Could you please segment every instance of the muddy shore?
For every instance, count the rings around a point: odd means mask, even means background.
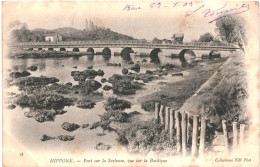
[[[39,122],[50,121],[55,121],[54,117],[67,114],[63,109],[69,106],[76,106],[83,109],[96,108],[95,104],[106,99],[106,112],[100,115],[100,121],[90,124],[80,124],[76,127],[91,129],[102,128],[104,132],[109,133],[112,131],[118,135],[118,142],[123,145],[127,146],[129,152],[133,152],[146,154],[152,151],[156,152],[160,154],[167,149],[169,154],[174,154],[175,147],[174,142],[167,142],[167,135],[163,132],[162,127],[157,127],[153,121],[153,110],[154,102],[157,101],[176,109],[180,108],[187,99],[198,90],[201,85],[208,80],[213,73],[225,62],[227,58],[196,61],[188,66],[183,68],[168,64],[161,66],[157,69],[140,73],[134,70],[139,69],[136,64],[128,68],[129,72],[121,73],[120,69],[117,74],[103,80],[101,83],[95,80],[96,75],[102,77],[102,72],[98,70],[92,70],[76,71],[67,75],[72,75],[77,84],[68,83],[64,84],[60,84],[57,79],[46,77],[34,77],[28,76],[17,78],[13,78],[12,84],[18,86],[23,93],[16,95],[12,102],[16,105],[30,109],[31,111],[25,115]],[[142,90],[145,85],[160,79],[165,80],[158,83],[160,88],[160,91],[143,96],[137,100],[138,104],[130,104],[127,100],[121,101],[127,96],[134,96],[136,92]],[[114,95],[118,95],[118,99],[109,100],[104,97],[101,89],[108,85]],[[138,105],[147,112],[132,111],[130,112],[124,112],[132,105]],[[48,137],[48,134],[41,134],[44,135],[42,139],[52,139],[59,135]],[[135,134],[136,138],[132,138],[130,134]],[[120,106],[109,106],[114,103]],[[74,137],[69,140],[65,139],[67,141],[74,140]],[[38,83],[35,85],[29,85],[32,83]],[[69,125],[75,123],[69,121]],[[154,143],[159,143],[156,147]],[[57,137],[62,140],[63,137]],[[56,95],[53,95],[54,91]],[[36,102],[38,105],[34,105]]]
[[[176,150],[175,139],[170,142],[169,136],[164,131],[164,126],[157,125],[154,121],[154,102],[159,102],[176,110],[178,110],[185,102],[185,101],[197,91],[203,83],[205,83],[212,75],[227,59],[217,59],[213,60],[209,60],[198,62],[194,62],[191,67],[183,69],[171,69],[166,71],[173,75],[170,77],[181,77],[184,79],[176,82],[163,82],[159,83],[161,86],[160,90],[156,92],[140,98],[139,100],[142,105],[142,108],[149,112],[149,114],[135,115],[127,120],[129,121],[125,123],[114,123],[110,125],[114,128],[117,127],[122,127],[118,129],[118,141],[126,145],[129,152],[140,153],[145,155],[150,153],[158,155],[176,155]]]
[[[19,51],[13,52],[9,54],[9,58],[45,58],[62,57],[77,57],[85,55],[87,55],[87,52],[79,52],[63,51],[48,51],[43,50],[39,51]]]

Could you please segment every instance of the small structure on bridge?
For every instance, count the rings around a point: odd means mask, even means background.
[[[45,41],[48,42],[55,42],[62,41],[62,36],[58,34],[46,34],[45,37]]]
[[[173,37],[173,42],[177,42],[178,44],[182,44],[183,42],[184,34],[182,33],[177,33],[173,34],[173,35],[172,39]]]

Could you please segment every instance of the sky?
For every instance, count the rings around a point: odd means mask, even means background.
[[[182,1],[177,4],[169,1],[168,2],[150,1],[136,2],[138,1],[122,2],[77,2],[73,1],[69,2],[3,2],[3,25],[7,25],[11,22],[17,20],[27,23],[29,29],[41,28],[48,29],[53,29],[63,27],[71,27],[83,30],[85,28],[85,19],[92,20],[97,26],[109,28],[113,31],[132,36],[135,38],[151,40],[155,37],[161,39],[170,39],[174,33],[184,33],[184,42],[188,42],[194,39],[199,39],[200,35],[209,32],[216,36],[215,27],[215,22],[210,23],[208,22],[217,17],[215,16],[205,18],[201,11],[193,13],[192,15],[184,17],[185,15],[197,9],[204,4],[203,10],[213,10],[222,7],[224,2],[215,3],[197,2],[187,3]],[[129,5],[136,10],[123,10]],[[228,4],[230,9],[235,6],[234,2]],[[240,3],[241,2],[237,2],[239,7]],[[151,2],[157,2],[154,4]]]

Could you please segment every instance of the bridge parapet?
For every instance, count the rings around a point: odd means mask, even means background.
[[[190,43],[176,44],[168,43],[170,44],[164,44],[148,43],[148,42],[132,40],[128,41],[122,41],[118,40],[116,41],[67,41],[49,42],[29,42],[11,43],[7,45],[12,46],[23,46],[42,45],[68,45],[91,44],[91,45],[98,44],[109,44],[107,45],[116,44],[126,44],[124,45],[131,44],[139,44],[137,45],[144,44],[160,46],[221,46],[234,47],[234,44],[224,43],[217,43],[199,42]]]
[[[200,50],[208,50],[229,51],[234,51],[239,49],[241,49],[231,44],[217,44],[197,42],[195,43],[173,44],[157,44],[145,42],[131,41],[132,42],[126,41],[60,41],[58,42],[33,42],[13,43],[8,46],[10,47],[31,48],[90,48],[88,47],[97,48],[106,48],[104,47],[113,48],[123,48],[127,47],[134,48],[141,48],[152,49],[156,48],[165,49],[179,49]]]

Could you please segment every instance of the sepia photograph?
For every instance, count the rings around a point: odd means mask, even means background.
[[[28,166],[82,166],[145,167],[175,166],[238,167],[259,167],[259,3],[255,1],[6,1],[2,2],[2,139],[3,147],[2,152],[3,160],[2,165],[7,167]]]

